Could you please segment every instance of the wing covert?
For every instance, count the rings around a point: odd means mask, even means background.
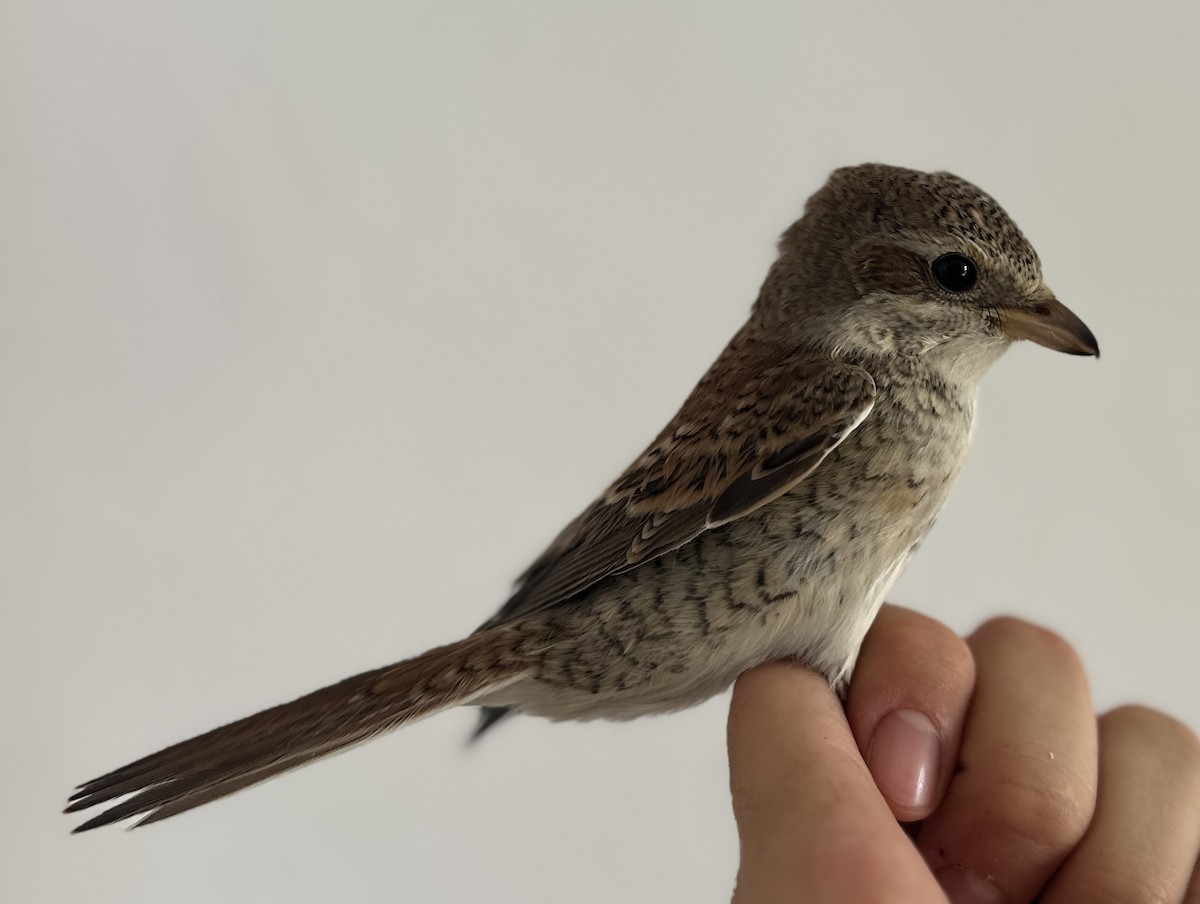
[[[743,516],[781,495],[810,473],[869,414],[875,398],[875,382],[864,369],[818,354],[784,350],[781,346],[735,341],[716,362],[663,432],[602,496],[569,524],[523,575],[513,595],[485,627],[565,603],[600,580],[625,571],[682,546],[704,531]]]

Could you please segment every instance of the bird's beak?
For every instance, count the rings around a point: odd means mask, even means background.
[[[1081,319],[1049,293],[1031,302],[1017,307],[1005,307],[998,309],[1000,330],[1010,339],[1027,339],[1050,349],[1076,355],[1099,356],[1098,344],[1092,332]]]

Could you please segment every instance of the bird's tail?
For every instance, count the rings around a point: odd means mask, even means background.
[[[518,679],[526,670],[529,662],[520,652],[520,638],[507,626],[500,626],[396,664],[369,671],[174,745],[78,786],[64,812],[75,812],[127,795],[132,796],[76,827],[75,833],[92,829],[126,818],[146,814],[136,825],[158,821],[219,798],[422,717],[470,700]]]

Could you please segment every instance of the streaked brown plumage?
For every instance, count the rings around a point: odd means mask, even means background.
[[[80,786],[68,813],[132,795],[79,827],[80,831],[139,814],[143,823],[171,816],[438,710],[467,703],[555,718],[625,718],[686,707],[722,690],[744,669],[772,657],[793,656],[806,660],[836,684],[843,681],[883,595],[932,524],[970,444],[977,380],[1013,340],[1023,338],[1072,354],[1099,354],[1091,331],[1045,289],[1037,256],[1005,212],[987,195],[958,177],[866,164],[836,171],[780,241],[780,251],[746,323],[653,444],[529,567],[508,602],[472,636],[389,667],[373,670],[166,749]]]

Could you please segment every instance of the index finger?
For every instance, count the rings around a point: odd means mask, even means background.
[[[733,806],[741,841],[741,860],[734,900],[738,904],[803,901],[818,904],[866,901],[945,904],[946,898],[880,794],[860,754],[838,700],[820,676],[796,662],[767,663],[743,674],[735,684],[728,725],[728,738]]]

